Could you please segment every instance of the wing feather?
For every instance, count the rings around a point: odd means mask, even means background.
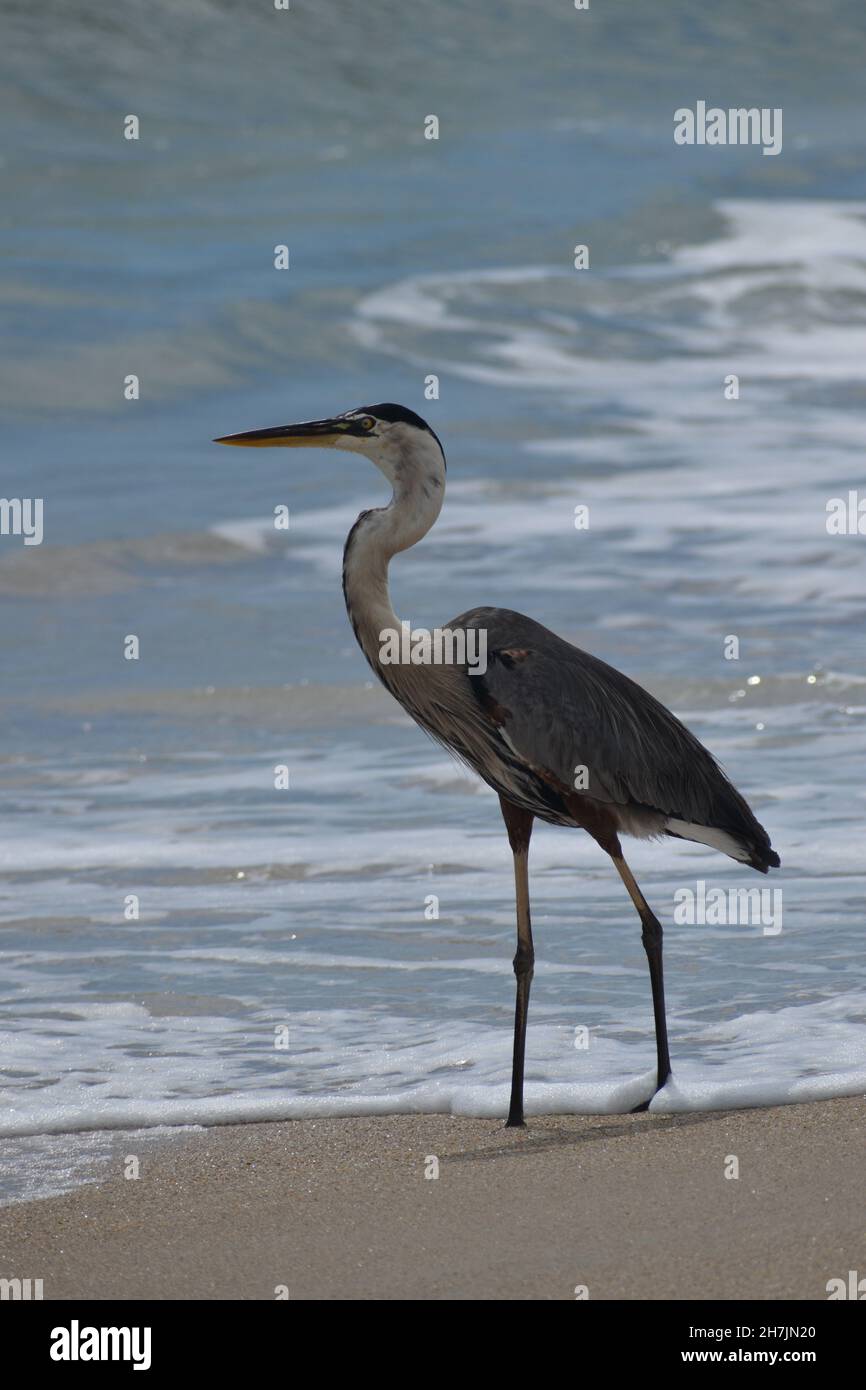
[[[469,676],[479,699],[496,712],[500,729],[510,746],[532,767],[545,770],[570,789],[575,786],[576,769],[587,768],[586,794],[605,802],[654,810],[682,822],[717,828],[743,838],[769,854],[769,839],[741,796],[703,745],[670,711],[635,682],[597,658],[571,645],[533,620],[510,610],[478,607],[453,620],[450,625],[486,631],[487,669],[484,675]]]

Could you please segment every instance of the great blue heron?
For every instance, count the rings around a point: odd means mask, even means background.
[[[236,434],[214,441],[228,445],[267,447],[334,447],[366,455],[380,470],[394,489],[389,505],[361,512],[348,536],[343,556],[343,587],[348,614],[361,649],[378,678],[425,731],[464,761],[497,792],[514,860],[517,927],[515,1023],[511,1094],[507,1126],[522,1126],[525,1037],[534,958],[528,887],[528,850],[534,819],[586,830],[611,857],[639,915],[651,980],[657,1050],[657,1090],[664,1086],[670,1074],[662,966],[662,930],[622,855],[620,832],[643,838],[665,835],[704,843],[763,873],[780,863],[766,832],[707,750],[665,707],[626,676],[527,617],[506,609],[479,607],[452,619],[446,631],[486,645],[486,670],[481,661],[393,660],[393,636],[403,630],[389,600],[388,569],[393,556],[417,543],[434,525],[443,504],[446,470],[443,447],[433,429],[413,411],[392,403],[351,410],[334,418]],[[387,644],[392,660],[382,657]]]

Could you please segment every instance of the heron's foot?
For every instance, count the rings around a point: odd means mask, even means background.
[[[525,1120],[522,1115],[516,1116],[510,1114],[505,1124],[505,1128],[526,1128]]]
[[[664,1074],[660,1071],[658,1075],[656,1088],[652,1095],[645,1100],[633,1107],[628,1113],[633,1114],[643,1113],[648,1111],[652,1102],[655,1098],[664,1088],[667,1083],[671,1078],[671,1071],[669,1067]]]

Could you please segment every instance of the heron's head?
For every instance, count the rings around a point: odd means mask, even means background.
[[[218,438],[215,442],[228,445],[255,447],[336,448],[366,455],[385,475],[395,487],[400,480],[408,481],[416,475],[444,475],[444,452],[436,434],[424,420],[412,410],[391,402],[351,410],[333,418],[245,432]]]

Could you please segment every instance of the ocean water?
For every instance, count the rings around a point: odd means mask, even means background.
[[[652,1108],[695,1109],[809,1099],[866,1090],[864,536],[827,534],[827,501],[865,488],[863,454],[866,354],[865,19],[856,4],[789,4],[782,15],[734,0],[717,15],[671,0],[570,10],[563,4],[322,5],[295,0],[287,13],[221,0],[32,6],[4,1],[0,371],[4,496],[44,498],[44,544],[0,536],[0,818],[0,1201],[63,1190],[111,1160],[110,1133],[302,1115],[409,1111],[504,1115],[510,1067],[514,933],[511,861],[494,796],[432,745],[371,678],[342,611],[341,543],[358,510],[386,500],[380,475],[352,455],[218,450],[212,436],[396,399],[426,415],[443,440],[449,464],[447,503],[433,534],[392,566],[397,612],[428,628],[482,602],[521,609],[628,672],[671,706],[717,755],[771,833],[784,869],[766,880],[697,844],[630,842],[629,861],[663,924],[674,1079]],[[537,825],[531,860],[536,963],[527,1054],[527,1111],[624,1111],[648,1093],[654,1054],[649,984],[637,920],[608,861],[585,835]],[[673,110],[699,101],[784,109],[784,150],[674,146]],[[775,926],[675,923],[676,894],[696,887],[780,890]],[[140,376],[140,400],[123,400],[126,374]],[[122,139],[127,114],[140,116],[140,140]],[[285,243],[291,269],[273,269],[273,246]],[[578,243],[590,245],[590,269],[572,268]],[[123,660],[126,635],[139,636],[140,660]],[[423,139],[429,113],[440,116],[440,140]],[[271,523],[279,504],[292,512],[287,533]],[[589,506],[589,530],[574,529],[576,506]]]

